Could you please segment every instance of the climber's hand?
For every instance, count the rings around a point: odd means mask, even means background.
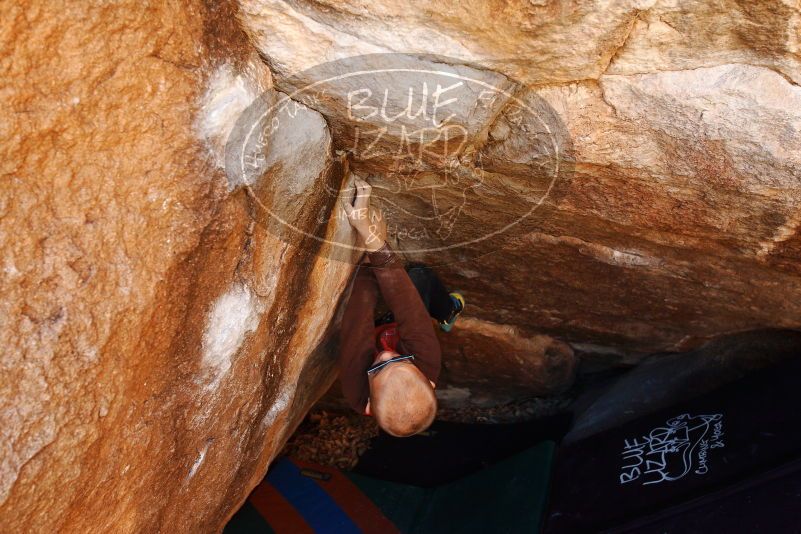
[[[386,226],[383,216],[380,211],[370,206],[370,199],[372,188],[367,182],[355,177],[353,186],[355,190],[355,201],[352,206],[347,200],[343,200],[342,205],[344,210],[351,225],[359,234],[359,246],[369,251],[375,251],[382,247],[386,238]]]
[[[369,252],[375,251],[381,248],[386,241],[387,233],[387,227],[385,219],[382,212],[377,208],[371,206],[368,210],[370,223],[368,227],[368,231],[366,235],[360,235],[361,241],[360,245]]]
[[[370,198],[372,187],[365,181],[355,177],[352,187],[349,188],[347,193],[343,199],[342,205],[351,226],[362,236],[366,235],[369,231],[369,216]],[[350,198],[354,199],[351,206]]]

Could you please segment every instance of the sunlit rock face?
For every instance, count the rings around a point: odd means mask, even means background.
[[[682,70],[728,63],[752,64],[777,70],[793,80],[799,81],[799,16],[797,3],[790,0],[768,0],[763,2],[687,0],[682,2],[661,0],[598,0],[593,2],[534,0],[499,1],[471,0],[434,5],[424,0],[408,0],[376,3],[365,0],[294,2],[275,0],[240,0],[243,19],[254,42],[268,57],[273,70],[286,76],[328,61],[363,54],[395,52],[414,54],[441,54],[467,65],[480,65],[530,84],[552,84],[597,79],[604,74],[632,74],[656,71]]]
[[[136,2],[55,7],[45,2],[5,5],[1,43],[3,63],[0,223],[0,318],[0,530],[7,532],[216,532],[264,474],[267,465],[311,404],[334,379],[333,356],[327,328],[352,266],[326,259],[317,240],[270,233],[263,208],[292,203],[281,212],[310,235],[335,236],[343,227],[318,223],[318,212],[333,208],[325,183],[337,190],[343,174],[332,160],[330,132],[319,113],[301,107],[293,128],[278,131],[262,154],[268,166],[248,190],[224,173],[225,146],[240,114],[271,85],[271,75],[237,26],[232,8],[223,3],[212,9],[190,1],[142,5]]]
[[[433,264],[450,285],[466,292],[469,314],[482,320],[518,328],[524,337],[545,333],[568,341],[585,354],[604,354],[630,361],[652,351],[686,350],[720,334],[766,326],[801,326],[798,226],[801,222],[801,99],[799,54],[801,16],[797,2],[680,2],[658,1],[600,2],[460,2],[435,5],[427,2],[285,2],[277,0],[240,0],[243,27],[271,67],[275,84],[325,115],[338,147],[351,152],[356,170],[367,175],[388,213],[393,242],[408,258]],[[452,110],[451,125],[461,126],[442,149],[446,136],[432,118],[437,77],[466,82],[448,94],[455,102],[439,108],[440,118]],[[406,91],[413,91],[413,111],[428,97],[428,114],[415,117],[417,129],[441,130],[408,149],[411,127],[402,130],[396,117],[407,108]],[[395,76],[353,77],[358,68],[378,70],[382,62]],[[368,130],[387,130],[365,142]],[[327,90],[314,94],[322,79]],[[329,81],[333,72],[347,77]]]

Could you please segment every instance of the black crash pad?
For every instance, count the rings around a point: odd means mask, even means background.
[[[694,504],[706,500],[709,506],[717,494],[729,498],[743,488],[760,486],[770,488],[768,474],[801,459],[801,359],[795,358],[779,365],[750,375],[712,392],[666,408],[564,446],[557,452],[545,532],[549,533],[626,530],[625,525],[652,523],[672,510],[674,520],[690,513]],[[801,523],[801,494],[788,492],[789,499],[795,499],[797,513],[780,518],[789,533]],[[660,532],[689,532],[687,528],[669,529],[669,521]],[[750,507],[755,520],[763,512],[757,507]],[[794,479],[788,474],[783,481],[791,487]]]

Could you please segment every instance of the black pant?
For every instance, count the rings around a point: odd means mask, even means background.
[[[407,272],[418,292],[431,317],[441,322],[449,320],[454,309],[454,304],[447,290],[435,274],[432,269],[424,265],[414,264],[407,267]]]
[[[449,321],[454,310],[454,303],[448,291],[430,267],[420,264],[411,264],[406,267],[407,273],[418,292],[430,316],[440,322]],[[387,312],[375,321],[376,325],[395,322],[391,312]]]

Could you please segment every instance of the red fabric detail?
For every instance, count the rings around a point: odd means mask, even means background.
[[[311,527],[290,502],[285,499],[270,483],[265,480],[256,487],[249,497],[249,500],[263,518],[277,534],[315,534]]]
[[[340,471],[334,468],[319,465],[292,458],[292,462],[300,468],[307,468],[330,474],[331,478],[327,481],[315,480],[316,484],[328,494],[332,499],[365,534],[399,534],[399,530],[367,496],[351,481]]]
[[[377,352],[388,351],[398,352],[398,345],[400,341],[400,337],[397,328],[397,323],[393,323],[395,322],[377,326],[375,330],[376,346]]]

